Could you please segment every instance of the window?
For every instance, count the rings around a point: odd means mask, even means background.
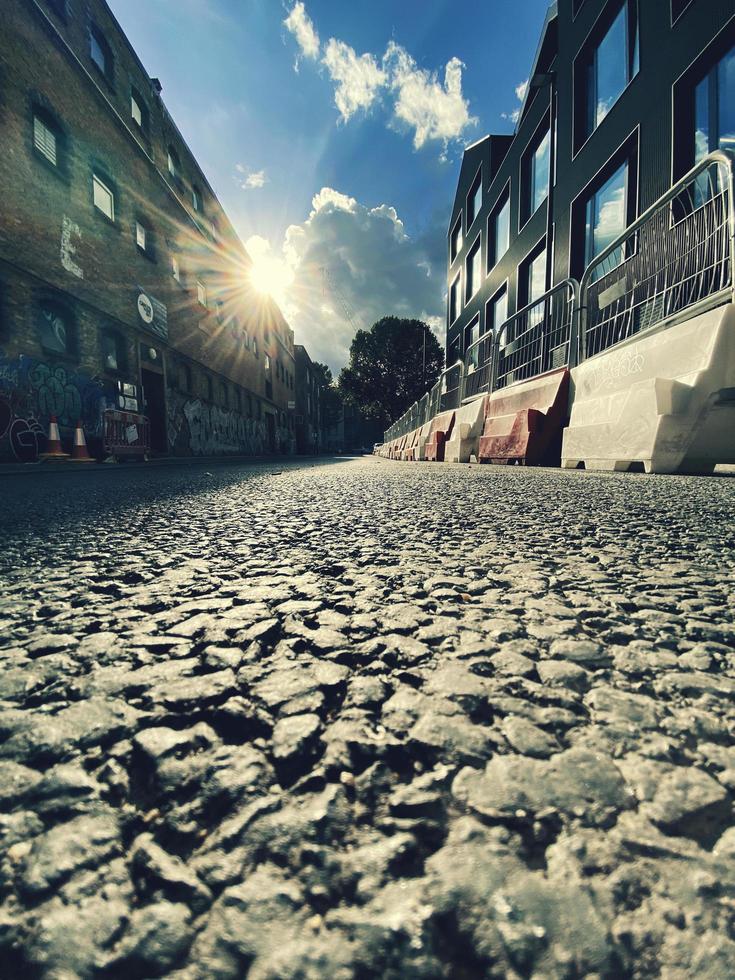
[[[507,286],[504,285],[488,302],[486,306],[486,311],[485,326],[486,332],[491,331],[496,337],[503,324],[508,318],[508,299]]]
[[[206,397],[211,403],[214,399],[213,390],[213,379],[209,376],[205,376],[205,387]]]
[[[235,406],[238,413],[242,414],[242,393],[240,389],[236,387],[235,392]]]
[[[462,216],[461,212],[450,235],[450,261],[454,261],[462,247]]]
[[[593,193],[587,199],[585,210],[585,238],[584,261],[585,269],[589,263],[624,232],[628,224],[628,176],[629,166],[627,161]]]
[[[479,316],[473,320],[471,324],[466,327],[464,333],[464,348],[465,354],[469,349],[479,339],[480,333],[480,321]]]
[[[68,310],[60,304],[52,301],[41,303],[38,326],[41,346],[47,351],[52,353],[69,355],[74,353],[74,341],[72,319]]]
[[[68,14],[66,0],[47,0],[48,5],[55,14],[62,20],[66,22]]]
[[[35,149],[51,164],[56,168],[58,161],[58,146],[57,129],[48,115],[40,111],[34,112],[33,123],[33,136]]]
[[[220,391],[220,401],[223,407],[227,408],[229,403],[229,396],[228,389],[226,384],[223,380],[219,385]]]
[[[534,214],[547,198],[549,186],[550,166],[550,136],[548,127],[536,136],[523,156],[521,165],[523,196],[523,219],[524,223]]]
[[[94,206],[111,221],[115,221],[115,210],[114,193],[101,177],[97,173],[93,173],[93,198]]]
[[[217,318],[220,323],[224,323],[225,319],[225,311],[224,302],[220,299],[215,300],[216,314]]]
[[[460,311],[460,275],[457,275],[450,288],[449,297],[449,324],[453,323]]]
[[[546,249],[543,242],[520,264],[518,278],[518,305],[519,309],[531,304],[540,298],[546,291]]]
[[[173,147],[169,146],[168,148],[167,161],[169,174],[177,181],[181,181],[181,170],[180,161],[177,152]]]
[[[181,277],[179,261],[176,255],[171,256],[171,267],[172,275],[175,280],[180,283],[181,281]]]
[[[137,247],[145,253],[147,249],[147,231],[144,225],[143,225],[138,221],[135,222],[135,238]]]
[[[98,69],[110,83],[112,81],[113,73],[113,58],[111,50],[108,43],[103,34],[96,25],[91,25],[90,30],[90,55],[93,62]]]
[[[253,339],[252,343],[254,356],[257,358],[259,356],[257,340],[258,339],[254,338]]]
[[[201,193],[195,185],[192,189],[192,205],[194,210],[198,212],[202,210],[202,198]]]
[[[474,295],[480,287],[482,277],[481,260],[481,236],[479,236],[467,255],[466,264],[466,289],[465,302],[469,301]]]
[[[101,339],[102,357],[105,370],[112,372],[121,372],[125,370],[126,364],[126,346],[123,337],[115,331],[107,330],[102,333]]]
[[[144,99],[136,89],[131,89],[131,117],[133,121],[143,133],[147,133],[149,119],[147,106]]]
[[[207,293],[205,285],[201,281],[197,280],[196,289],[197,287],[197,298],[200,305],[206,308],[207,306]]]
[[[711,152],[719,148],[735,151],[735,45],[716,63],[695,88],[694,107],[694,163],[697,163]]]
[[[267,373],[270,369],[270,364],[271,364],[269,355],[267,354],[268,353],[264,354],[264,369]]]
[[[488,269],[493,268],[507,252],[510,242],[510,198],[508,191],[489,218],[488,243]]]
[[[467,199],[467,229],[469,229],[482,208],[482,175],[481,168],[474,180]]]
[[[575,62],[575,144],[578,149],[604,119],[639,69],[639,50],[637,0],[623,0],[611,5],[610,14],[604,16]]]

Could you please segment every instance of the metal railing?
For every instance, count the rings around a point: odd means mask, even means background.
[[[422,426],[440,412],[459,407],[463,393],[464,362],[460,361],[445,369],[433,387],[417,402],[408,409],[384,434],[384,443],[392,441]]]
[[[690,317],[695,307],[703,310],[729,300],[733,294],[733,266],[735,259],[735,216],[733,195],[735,156],[727,151],[715,151],[698,164],[593,260],[582,278],[580,294],[583,313],[581,336],[581,357],[591,357],[628,338],[665,321],[675,322],[677,315],[686,311]]]
[[[465,355],[465,366],[464,389],[462,399],[462,403],[468,402],[482,396],[489,391],[492,374],[492,370],[494,346],[494,336],[491,329],[469,346]]]
[[[579,304],[579,287],[575,280],[567,279],[548,291],[537,300],[523,308],[504,322],[497,333],[493,358],[492,389],[494,391],[519,381],[530,379],[553,369],[563,367],[570,363],[570,353],[574,350],[573,337],[576,332],[576,316]]]

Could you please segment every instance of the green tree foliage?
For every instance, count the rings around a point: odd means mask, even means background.
[[[442,371],[444,363],[443,349],[426,323],[416,319],[405,319],[389,316],[378,320],[369,331],[359,330],[352,341],[349,366],[343,369],[339,378],[339,388],[345,401],[359,409],[366,420],[377,422],[385,428],[398,418],[434,384]]]
[[[322,426],[329,427],[335,425],[339,418],[342,406],[342,398],[329,366],[319,362],[313,362],[312,368],[320,388],[320,399],[322,419]]]

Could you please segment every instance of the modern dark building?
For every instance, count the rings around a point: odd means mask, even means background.
[[[735,9],[731,0],[560,0],[549,7],[513,138],[489,135],[465,150],[448,231],[448,288],[447,365],[453,364],[479,336],[500,327],[507,318],[568,277],[580,279],[587,265],[698,161],[716,147],[735,149]]]
[[[321,446],[320,386],[310,357],[304,346],[296,345],[294,349],[296,382],[295,393],[295,420],[296,452],[305,455],[319,453]]]
[[[31,460],[42,448],[50,416],[56,414],[66,441],[81,418],[92,447],[101,452],[111,412],[125,412],[117,438],[137,440],[130,417],[148,417],[151,452],[176,454],[285,452],[294,449],[295,364],[293,334],[274,302],[258,294],[249,282],[250,258],[163,103],[160,84],[146,72],[104,0],[3,0],[0,42],[0,188],[0,457]]]

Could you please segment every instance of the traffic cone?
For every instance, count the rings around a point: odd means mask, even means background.
[[[39,460],[61,460],[69,458],[69,454],[65,453],[62,447],[56,415],[52,415],[50,418],[48,439],[46,452],[39,454]]]
[[[71,460],[74,462],[94,462],[94,458],[89,454],[84,433],[82,421],[78,420],[75,432]]]

